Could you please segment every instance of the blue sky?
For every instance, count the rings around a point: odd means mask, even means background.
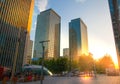
[[[61,54],[62,56],[62,52],[63,48],[67,48],[69,47],[68,38],[68,28],[69,30],[68,24],[71,20],[77,18],[81,18],[87,26],[88,35],[88,39],[89,51],[90,52],[93,54],[94,58],[100,58],[100,57],[105,55],[106,54],[110,54],[112,56],[113,60],[117,62],[114,40],[113,35],[111,22],[109,10],[108,4],[107,0],[35,0],[35,4],[33,17],[33,21],[31,31],[31,39],[34,40],[36,26],[36,18],[40,11],[43,11],[47,9],[51,8],[57,12],[61,17]]]

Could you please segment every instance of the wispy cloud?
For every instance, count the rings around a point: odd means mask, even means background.
[[[44,11],[46,8],[48,4],[48,0],[35,0],[35,6],[39,9],[39,13],[41,11]]]
[[[82,3],[86,1],[87,0],[74,0],[77,2]]]

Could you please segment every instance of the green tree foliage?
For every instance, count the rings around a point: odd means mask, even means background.
[[[79,57],[79,61],[78,62],[74,60],[72,60],[70,64],[70,60],[69,60],[66,58],[61,57],[56,59],[45,59],[44,62],[44,66],[49,69],[52,73],[63,73],[61,72],[70,70],[70,65],[72,70],[76,69],[80,69],[79,70],[84,72],[87,71],[92,71],[96,70],[98,74],[99,73],[105,73],[105,69],[108,68],[112,68],[110,67],[114,68],[114,64],[110,55],[105,55],[105,56],[101,58],[97,61],[94,60],[91,54],[87,55],[83,55]],[[37,60],[39,61],[32,61],[32,64],[39,65],[41,65],[42,59]]]
[[[67,58],[59,57],[61,58],[53,59],[45,59],[44,62],[44,66],[50,70],[51,72],[56,73],[62,73],[63,71],[67,71],[68,69],[68,59]],[[40,59],[37,61],[32,62],[32,64],[34,64],[41,65],[42,61],[42,59]]]
[[[59,57],[61,58],[55,59],[45,60],[45,66],[54,73],[62,73],[63,71],[67,71],[68,69],[68,62],[67,58]]]
[[[71,70],[78,69],[79,67],[79,65],[77,61],[73,60],[71,64]]]
[[[58,58],[56,61],[56,70],[57,72],[55,73],[60,73],[67,70],[68,68],[68,62],[67,58]]]
[[[38,65],[39,64],[38,61],[32,61],[31,64]]]

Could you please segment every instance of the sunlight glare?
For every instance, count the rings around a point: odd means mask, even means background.
[[[116,64],[115,62],[115,69],[118,70],[119,68],[118,63]]]
[[[81,78],[84,80],[90,80],[92,78],[90,76],[85,75],[85,76]]]

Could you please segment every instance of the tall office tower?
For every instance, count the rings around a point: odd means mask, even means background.
[[[24,58],[24,64],[31,64],[32,56],[32,51],[33,45],[33,41],[29,39],[27,43],[27,47],[26,51],[27,49],[26,54]]]
[[[69,48],[64,48],[63,51],[63,57],[65,57],[69,59],[70,58],[69,53]]]
[[[35,36],[34,51],[34,56],[35,58],[39,58],[42,57],[43,49],[42,51],[42,46],[40,42],[40,41],[44,41],[49,40],[51,41],[47,43],[44,43],[45,49],[45,58],[56,58],[60,56],[60,23],[61,19],[59,15],[53,10],[52,9],[48,9],[48,10],[41,12],[39,16],[38,14],[37,21],[36,32]]]
[[[79,18],[72,20],[71,21],[69,24],[69,43],[70,55],[71,59],[73,59],[77,60],[80,55],[84,54],[88,54],[88,41],[87,32],[87,28],[83,21]]]
[[[23,63],[24,54],[26,39],[26,35],[29,35],[30,31],[30,28],[32,20],[32,15],[34,3],[34,0],[0,0],[0,65],[4,66],[5,67],[10,68],[12,71],[13,65],[14,64],[16,64],[16,68],[16,72],[19,72],[21,70]],[[16,59],[16,63],[15,62]]]
[[[112,22],[113,30],[115,42],[117,54],[119,66],[120,68],[120,0],[107,0],[109,1],[109,5],[110,11]]]

